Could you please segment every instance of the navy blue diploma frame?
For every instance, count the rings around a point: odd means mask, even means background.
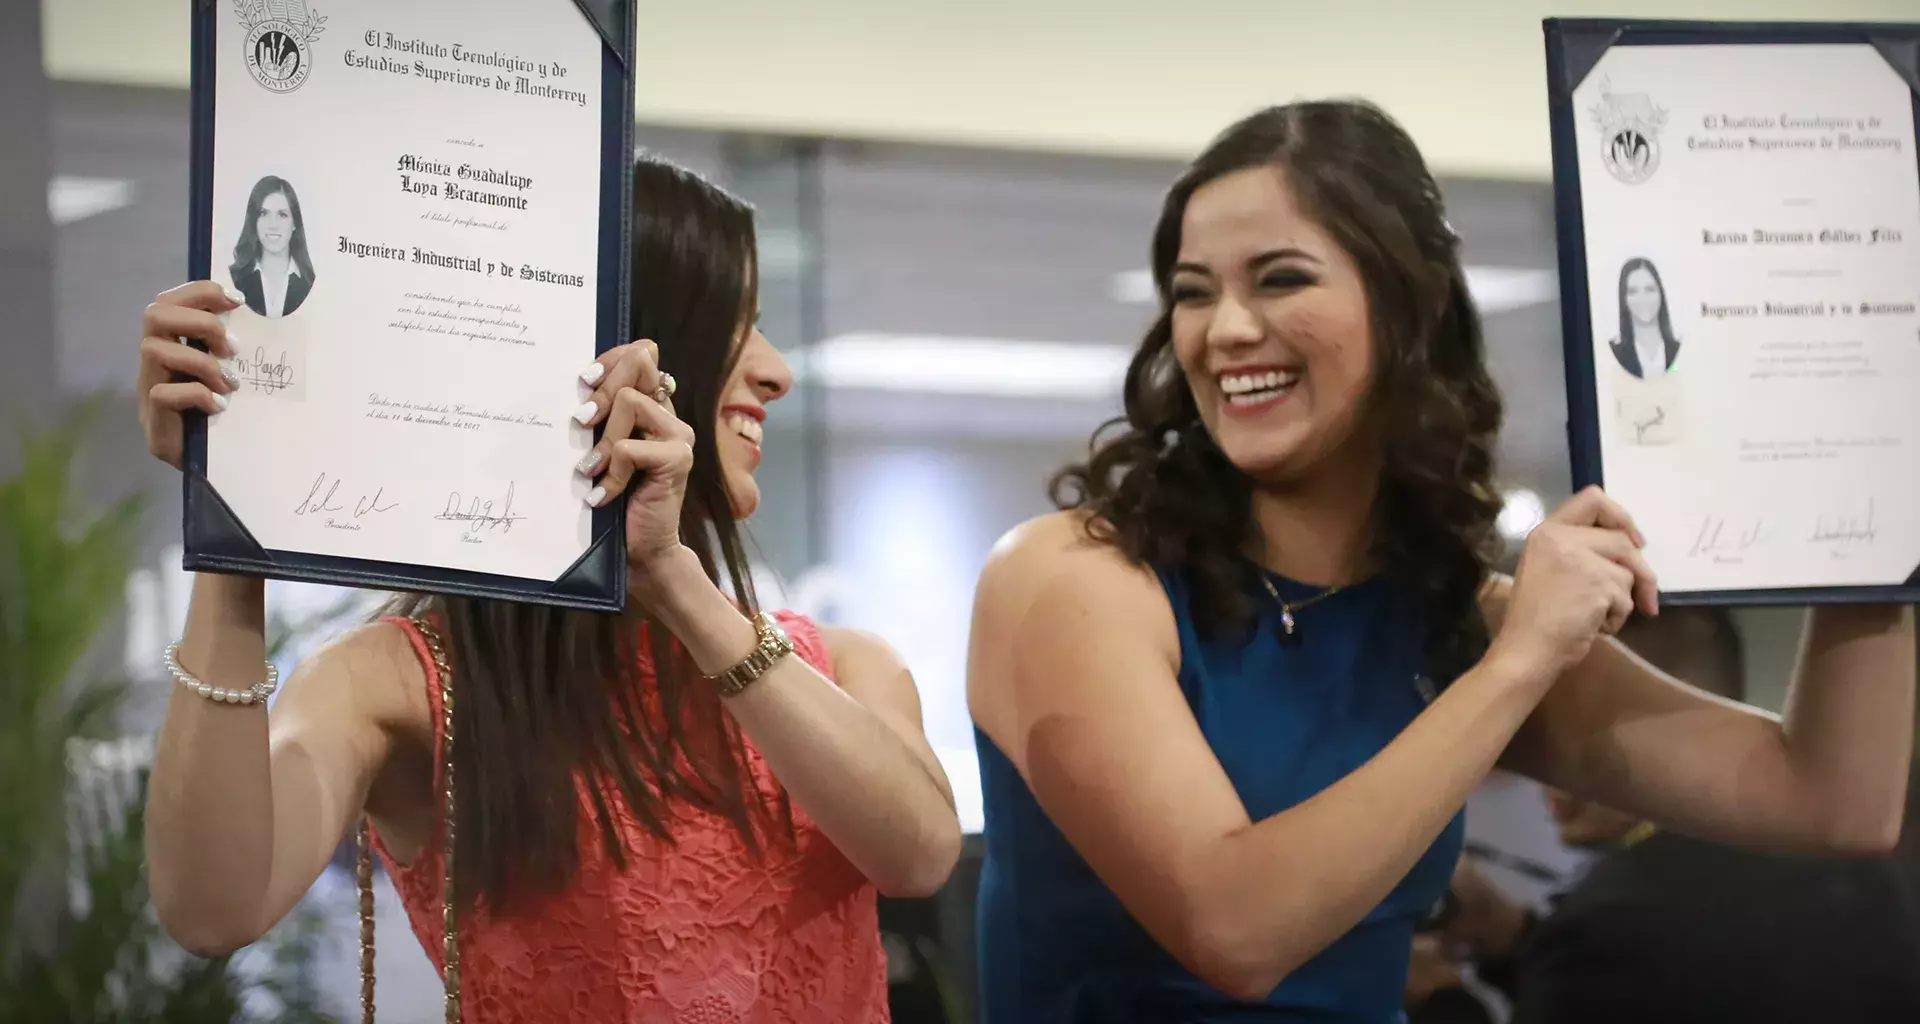
[[[269,549],[262,546],[207,479],[207,422],[204,413],[186,414],[183,465],[183,567],[188,570],[388,590],[495,599],[605,612],[624,610],[626,585],[624,502],[616,500],[593,511],[590,543],[580,558],[554,580],[538,580],[440,567]],[[583,17],[602,39],[601,179],[596,284],[596,352],[603,353],[628,341],[633,158],[635,25],[631,0],[540,0],[552,6],[552,17]],[[218,10],[231,0],[193,0],[191,34],[191,137],[189,271],[191,280],[210,279],[212,262],[216,60],[214,50]]]
[[[1573,489],[1604,485],[1597,375],[1591,314],[1585,214],[1577,152],[1574,93],[1609,49],[1628,46],[1871,45],[1912,91],[1916,134],[1920,134],[1920,24],[1727,22],[1550,18],[1543,21],[1547,70],[1568,420],[1567,426]],[[1663,603],[1678,605],[1762,606],[1861,603],[1920,604],[1920,565],[1899,585],[1688,591],[1660,595]],[[1916,184],[1920,184],[1920,160],[1914,167]]]

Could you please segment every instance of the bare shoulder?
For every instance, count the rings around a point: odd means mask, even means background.
[[[1178,672],[1179,644],[1173,610],[1155,574],[1089,532],[1086,513],[1056,512],[1026,522],[1005,534],[990,553],[976,590],[970,655],[969,690],[976,717],[990,731],[1013,724],[998,719],[1017,703],[1040,714],[1056,700],[1071,702],[1083,672],[1067,666],[1093,655],[1149,664],[1155,672]],[[1036,700],[1005,698],[1043,687]]]
[[[1082,511],[1061,511],[1042,515],[1016,526],[1001,537],[990,552],[981,579],[982,598],[995,601],[1036,596],[1064,583],[1070,589],[1101,591],[1117,585],[1120,599],[1161,593],[1152,571],[1129,560],[1118,548],[1097,538],[1100,522]]]
[[[426,690],[426,673],[412,639],[402,627],[386,620],[364,623],[332,638],[305,658],[290,675],[280,703],[295,726],[311,718],[411,734],[431,731],[431,707]]]

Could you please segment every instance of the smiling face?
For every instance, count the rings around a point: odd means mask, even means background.
[[[277,256],[286,254],[293,232],[293,222],[288,198],[284,193],[276,192],[263,198],[255,229],[263,252]]]
[[[1636,324],[1651,325],[1656,322],[1663,302],[1661,291],[1652,271],[1644,267],[1637,267],[1628,274],[1625,284],[1625,303]]]
[[[717,413],[716,446],[727,493],[735,519],[749,519],[759,505],[760,493],[754,474],[762,459],[763,427],[768,405],[786,395],[794,383],[790,366],[756,326],[748,327],[730,376],[721,390]]]
[[[1305,214],[1282,173],[1268,166],[1229,173],[1197,189],[1188,201],[1182,222],[1179,253],[1170,277],[1172,344],[1205,426],[1233,464],[1256,479],[1271,481],[1299,478],[1354,441],[1374,369],[1372,330],[1365,287],[1354,261],[1326,231]]]

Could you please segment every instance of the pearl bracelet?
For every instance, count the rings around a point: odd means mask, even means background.
[[[179,641],[175,641],[165,649],[165,664],[168,671],[178,683],[202,697],[221,702],[245,705],[260,703],[264,704],[278,687],[278,670],[271,662],[265,663],[265,680],[243,690],[231,690],[213,687],[189,673],[181,666],[178,659]]]

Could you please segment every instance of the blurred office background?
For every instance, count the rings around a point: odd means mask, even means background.
[[[1914,0],[1691,0],[1608,4],[1537,2],[1285,4],[1222,0],[1137,4],[1067,0],[833,0],[812,4],[736,0],[706,4],[640,3],[639,143],[711,175],[759,207],[764,330],[800,369],[802,385],[768,423],[763,515],[753,524],[770,593],[794,608],[881,633],[903,651],[921,684],[929,735],[952,777],[966,825],[977,831],[980,803],[962,681],[972,582],[991,545],[1009,526],[1048,508],[1044,482],[1116,408],[1119,375],[1154,306],[1145,246],[1164,187],[1213,132],[1261,103],[1349,93],[1377,101],[1412,129],[1443,182],[1510,414],[1500,450],[1514,540],[1569,491],[1540,18],[1551,15],[1913,20]],[[82,491],[96,502],[143,490],[153,495],[141,560],[103,642],[140,689],[125,732],[150,734],[166,687],[157,656],[184,616],[174,475],[145,456],[131,398],[138,314],[152,295],[186,277],[188,0],[8,0],[0,8],[0,305],[6,320],[0,477],[15,468],[16,430],[49,421],[71,400],[101,390],[124,392],[98,425]],[[930,980],[950,976],[963,996],[970,970],[970,862],[939,900],[890,908],[903,1020],[938,1020]],[[1557,869],[1570,868],[1530,784],[1499,782],[1476,798],[1471,830],[1483,843]],[[380,900],[382,1014],[391,1022],[433,1019],[437,984],[387,889]],[[1798,609],[1739,611],[1753,703],[1778,707],[1798,638]],[[315,900],[339,912],[323,985],[343,1015],[354,999],[350,879],[340,873]],[[307,586],[275,589],[285,608],[329,608],[339,595]],[[1532,899],[1546,889],[1537,878],[1498,875]]]

